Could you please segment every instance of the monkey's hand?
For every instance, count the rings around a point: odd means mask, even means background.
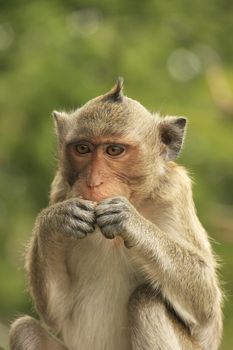
[[[73,198],[62,202],[58,203],[49,207],[43,211],[40,216],[41,221],[40,224],[42,224],[45,231],[53,231],[70,236],[76,238],[83,238],[89,233],[94,232],[95,228],[95,204],[93,202],[75,198]]]
[[[134,227],[134,223],[140,221],[140,215],[129,201],[124,197],[113,197],[115,198],[106,199],[99,203],[96,208],[96,222],[104,236],[109,239],[113,239],[116,235],[121,235],[124,240],[127,247],[131,246],[132,240],[131,238],[133,231],[129,228]]]

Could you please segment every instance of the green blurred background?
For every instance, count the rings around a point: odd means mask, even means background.
[[[179,162],[186,166],[194,180],[193,190],[199,216],[210,234],[213,247],[221,262],[220,275],[226,297],[224,313],[225,317],[224,334],[221,350],[233,349],[233,199],[233,4],[232,0],[161,1],[137,0],[79,0],[56,0],[46,1],[0,0],[0,214],[0,347],[6,347],[7,331],[10,322],[21,313],[33,313],[33,308],[27,293],[23,270],[23,252],[38,211],[47,205],[48,191],[56,166],[56,146],[51,115],[53,109],[73,109],[95,96],[106,92],[113,84],[118,75],[125,77],[125,93],[141,102],[151,110],[173,115],[183,115],[190,118],[185,148]]]

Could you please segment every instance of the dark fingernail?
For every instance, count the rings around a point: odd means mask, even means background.
[[[105,236],[106,238],[111,240],[115,238],[115,236],[113,234],[112,236],[108,235],[109,236]]]
[[[124,240],[124,244],[127,249],[129,249],[133,247],[133,245],[128,242],[130,241]]]

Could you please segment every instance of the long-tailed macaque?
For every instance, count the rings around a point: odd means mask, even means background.
[[[108,93],[91,100],[72,113],[53,112],[58,139],[59,165],[52,187],[49,206],[38,215],[26,260],[26,266],[31,293],[41,320],[37,321],[28,316],[21,317],[13,323],[10,334],[10,345],[12,350],[190,350],[218,350],[222,331],[221,293],[216,275],[216,263],[205,231],[197,218],[192,197],[191,182],[185,169],[172,162],[181,150],[185,133],[186,119],[182,117],[164,117],[152,114],[139,103],[123,95],[121,78]]]

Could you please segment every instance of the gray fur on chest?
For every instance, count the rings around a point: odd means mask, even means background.
[[[75,278],[73,283],[72,296],[71,298],[73,303],[71,316],[62,331],[65,343],[71,350],[76,349],[82,350],[95,348],[95,350],[112,349],[120,349],[124,350],[129,349],[128,322],[128,302],[132,293],[140,283],[136,270],[128,249],[124,247],[123,243],[120,239],[115,241],[105,239],[100,232],[96,232],[91,236],[81,242],[73,249],[70,262],[75,269]]]

